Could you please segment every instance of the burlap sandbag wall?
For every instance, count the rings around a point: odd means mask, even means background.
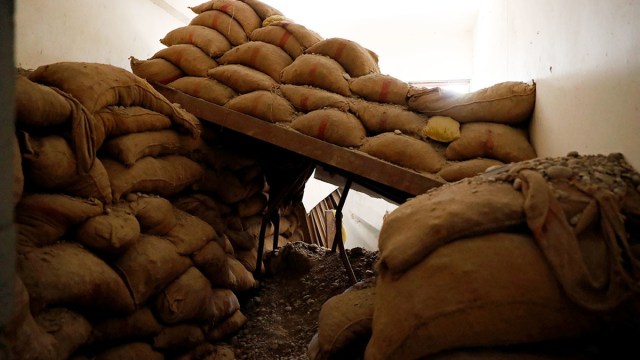
[[[16,103],[15,220],[18,236],[17,304],[13,319],[5,331],[14,359],[66,359],[74,356],[105,359],[138,358],[191,357],[191,353],[225,353],[232,358],[233,350],[220,344],[246,323],[237,297],[253,288],[261,215],[267,204],[268,188],[260,162],[215,139],[221,135],[155,91],[148,82],[126,70],[103,64],[65,62],[47,65],[17,76]],[[302,239],[298,219],[289,207],[283,211],[279,227],[279,244]],[[273,237],[274,225],[269,224],[267,235]],[[271,249],[269,240],[265,252]]]
[[[528,140],[527,125],[535,104],[535,83],[505,82],[465,95],[449,92],[439,88],[417,88],[380,70],[376,53],[353,41],[343,38],[326,38],[287,17],[263,1],[213,0],[191,7],[195,15],[189,25],[171,31],[160,41],[167,47],[154,54],[142,54],[147,60],[131,59],[131,68],[134,73],[150,81],[164,84],[186,93],[266,121],[277,123],[318,139],[358,151],[414,171],[431,174],[451,182],[480,173],[494,165],[532,159],[536,154]],[[345,114],[336,115],[336,109]],[[411,154],[422,155],[416,159]],[[407,140],[407,136],[419,141]]]

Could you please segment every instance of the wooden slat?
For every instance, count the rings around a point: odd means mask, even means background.
[[[303,134],[285,126],[274,124],[200,99],[160,84],[154,84],[155,88],[171,102],[178,103],[185,109],[200,119],[219,125],[305,156],[318,162],[325,164],[361,178],[367,181],[371,181],[414,196],[425,193],[429,189],[442,185],[443,181],[434,176],[410,170],[370,156],[361,152],[338,146]],[[357,177],[354,181],[358,182]]]

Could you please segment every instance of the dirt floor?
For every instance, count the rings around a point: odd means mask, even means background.
[[[265,259],[266,275],[260,279],[260,285],[255,291],[240,298],[243,313],[249,318],[246,324],[230,341],[237,359],[283,360],[307,359],[307,347],[318,326],[318,317],[322,304],[330,298],[348,289],[351,285],[344,266],[338,254],[327,249],[304,243],[298,242],[285,246]],[[361,248],[347,249],[348,256],[358,282],[369,282],[374,280],[374,267],[378,254]]]

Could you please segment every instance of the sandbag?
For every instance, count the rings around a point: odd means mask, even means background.
[[[165,235],[176,226],[177,222],[172,204],[166,199],[161,197],[144,195],[146,196],[136,196],[128,205],[134,214],[140,225],[142,232],[151,235],[156,235],[160,236]]]
[[[89,218],[80,225],[75,232],[75,241],[99,253],[114,254],[122,253],[139,238],[141,231],[140,225],[137,219],[131,212],[119,207],[108,208],[108,213]]]
[[[209,167],[216,170],[227,170],[235,172],[243,168],[255,165],[258,161],[254,158],[231,150],[222,146],[210,146],[206,144],[214,142],[210,140],[206,143],[202,143],[200,149],[199,149],[202,154],[202,161]]]
[[[284,84],[299,85],[307,85],[316,87],[348,97],[352,95],[348,83],[349,76],[341,65],[331,58],[326,56],[313,54],[305,54],[298,57],[289,65],[283,69],[280,78],[280,82]]]
[[[372,156],[409,169],[420,172],[437,173],[444,166],[445,162],[444,158],[438,153],[430,143],[405,135],[390,132],[386,132],[375,136],[367,138],[363,145],[358,149],[361,151]]]
[[[268,75],[278,82],[280,81],[280,75],[281,71],[293,62],[292,58],[283,50],[279,47],[269,43],[258,41],[250,41],[246,43],[235,47],[225,53],[217,60],[221,64],[239,64],[247,66],[260,71]]]
[[[265,193],[259,192],[250,197],[244,199],[237,203],[237,213],[241,218],[248,217],[260,214],[266,209],[268,201],[268,197]]]
[[[323,39],[318,33],[307,28],[303,25],[294,22],[289,20],[280,21],[269,24],[269,26],[278,26],[283,28],[290,32],[296,39],[305,50]]]
[[[236,92],[231,88],[222,83],[212,79],[203,77],[197,77],[187,76],[176,80],[168,84],[168,86],[192,96],[205,100],[218,105],[223,105],[231,99],[237,96]]]
[[[55,341],[56,359],[68,359],[76,350],[87,342],[91,332],[91,324],[82,315],[65,308],[54,308],[47,309],[35,316],[35,320],[42,329],[54,337]]]
[[[369,51],[356,42],[347,39],[334,37],[322,40],[305,50],[305,54],[318,54],[327,56],[338,62],[346,71],[352,77],[357,77],[380,72],[377,62],[371,55]]]
[[[161,58],[154,58],[146,60],[139,60],[132,56],[130,58],[130,66],[133,73],[138,76],[152,83],[156,82],[162,84],[167,84],[185,75],[181,69],[169,61]]]
[[[350,113],[334,109],[328,108],[312,111],[298,117],[291,124],[292,128],[302,133],[321,140],[337,145],[345,147],[357,147],[362,144],[366,136],[366,131],[359,119]]]
[[[318,352],[313,358],[316,360],[328,359],[332,356],[336,356],[342,350],[360,339],[368,339],[371,335],[371,325],[374,314],[374,306],[375,288],[371,287],[369,288],[348,290],[343,293],[330,298],[321,307],[318,320]]]
[[[199,25],[187,25],[173,30],[166,34],[166,36],[159,41],[166,46],[170,46],[180,44],[190,44],[198,47],[208,56],[215,58],[223,54],[227,51],[232,48],[231,44],[225,36],[218,31],[208,27]]]
[[[223,220],[221,209],[222,205],[212,198],[204,194],[193,194],[181,197],[173,201],[173,205],[177,208],[187,212],[201,219],[213,227],[218,234],[224,233],[226,226]]]
[[[212,313],[216,315],[211,322],[216,323],[226,319],[240,309],[239,301],[237,297],[231,289],[213,288],[212,292],[211,305],[213,309]]]
[[[198,148],[202,138],[195,139],[187,135],[180,134],[176,130],[169,130],[151,131],[128,134],[112,138],[105,143],[102,148],[105,153],[127,166],[131,166],[140,159],[146,156],[158,157],[164,155],[189,155]]]
[[[221,245],[215,241],[211,241],[201,249],[192,255],[193,262],[197,269],[210,281],[213,286],[223,286],[229,283],[229,269],[227,255]]]
[[[429,89],[414,89],[409,95],[408,106],[413,110],[421,112],[431,116],[438,115],[449,116],[462,123],[475,122],[493,122],[507,124],[519,124],[529,119],[535,106],[536,84],[510,81],[500,83],[466,94],[461,94],[436,87]]]
[[[58,241],[73,227],[94,216],[102,214],[104,210],[103,204],[99,200],[81,198],[60,194],[24,194],[15,209],[15,221],[17,230],[18,252],[27,251],[35,247],[41,247],[53,244]]]
[[[163,59],[170,62],[181,70],[186,76],[194,76],[207,77],[207,71],[218,66],[217,62],[198,47],[191,44],[176,44],[167,47],[156,52],[151,59]]]
[[[155,302],[155,308],[159,318],[163,322],[167,324],[174,324],[189,321],[198,321],[211,319],[213,315],[209,306],[212,293],[211,283],[207,279],[197,268],[191,267],[187,271],[164,288],[157,296]]]
[[[234,173],[225,170],[213,171],[209,169],[206,169],[201,181],[199,182],[197,186],[200,191],[212,193],[218,196],[225,204],[232,204],[253,195],[261,190],[264,184],[264,181],[257,181],[247,184],[243,184]]]
[[[283,15],[279,10],[271,6],[266,3],[259,0],[240,0],[250,6],[262,20],[264,20],[272,16],[277,15]]]
[[[460,123],[450,117],[442,116],[433,116],[428,119],[427,124],[423,129],[423,135],[429,138],[440,142],[447,143],[457,140],[460,136]]]
[[[108,138],[120,135],[140,132],[161,130],[170,128],[172,124],[171,119],[164,115],[157,112],[141,107],[135,106],[129,107],[113,106],[109,106],[99,110],[94,115],[95,119],[103,124],[105,132],[105,138]]]
[[[133,313],[122,316],[109,318],[104,320],[98,321],[93,324],[93,328],[89,342],[91,344],[96,344],[126,341],[127,340],[132,340],[151,337],[156,335],[161,331],[163,327],[158,321],[152,312],[149,307],[143,307],[138,309]]]
[[[250,35],[250,40],[266,42],[279,47],[285,51],[293,60],[304,53],[304,48],[293,35],[293,34],[283,27],[277,26],[264,26],[266,27],[259,28],[253,31]]]
[[[257,247],[258,241],[258,236],[252,234],[246,231],[226,229],[225,234],[228,238],[233,246],[235,251],[246,250],[250,250]]]
[[[507,163],[528,160],[536,157],[536,153],[529,141],[526,131],[502,124],[477,122],[478,123],[471,123],[463,124],[461,128],[460,138],[450,143],[446,150],[445,155],[448,160],[467,160],[479,157],[485,157],[495,159]]]
[[[512,233],[495,233],[487,235],[462,239],[440,247],[407,271],[402,277],[396,278],[383,269],[377,278],[372,333],[365,355],[366,359],[413,359],[425,357],[443,350],[474,347],[489,347],[557,340],[582,336],[596,329],[595,318],[580,309],[566,297],[531,236]]]
[[[62,136],[50,135],[38,138],[25,134],[23,142],[25,147],[23,157],[25,164],[24,170],[30,183],[43,190],[60,191],[70,195],[88,198],[95,198],[105,203],[110,203],[112,199],[111,188],[106,170],[99,159],[95,159],[93,164],[87,172],[79,172],[77,159],[72,148]]]
[[[504,165],[504,163],[498,160],[482,158],[477,158],[448,164],[437,173],[445,180],[449,182],[455,182],[466,178],[475,176],[482,173],[490,167]]]
[[[59,90],[33,82],[26,77],[21,75],[16,75],[15,82],[15,104],[16,124],[18,128],[35,129],[43,129],[67,123],[70,119],[72,110],[71,104],[65,97],[61,95]]]
[[[212,226],[199,218],[177,208],[173,209],[176,224],[165,236],[169,241],[175,245],[177,250],[180,255],[190,255],[198,251],[209,242],[217,238],[216,232]]]
[[[457,183],[444,185],[408,201],[387,215],[379,234],[379,267],[385,270],[389,276],[398,276],[419,262],[437,248],[451,241],[462,238],[487,233],[503,231],[524,222],[524,213],[522,209],[524,201],[523,195],[510,184],[474,181],[473,179],[467,179]]]
[[[194,349],[175,358],[175,360],[183,360],[204,359],[227,360],[232,360],[236,359],[234,350],[231,345],[223,344],[214,345],[208,342],[204,342],[196,347]]]
[[[375,102],[393,104],[407,106],[407,98],[410,86],[405,82],[392,76],[374,72],[369,74],[351,78],[349,82],[351,92],[364,99]]]
[[[241,64],[229,64],[225,65],[222,65],[208,71],[207,76],[217,81],[226,85],[238,93],[243,94],[258,90],[263,90],[270,91],[279,84],[278,82],[268,75],[263,72]]]
[[[384,104],[361,100],[354,100],[350,102],[351,110],[362,122],[366,129],[373,134],[377,134],[387,132],[392,132],[399,130],[404,134],[411,135],[415,137],[423,137],[423,130],[427,123],[427,117],[421,114],[409,110],[399,105]]]
[[[248,37],[241,24],[237,21],[235,17],[221,10],[212,9],[212,10],[203,11],[191,20],[190,25],[198,25],[205,26],[218,31],[227,38],[227,39],[234,47],[245,43],[248,41]]]
[[[103,159],[103,163],[109,175],[114,200],[119,200],[123,195],[134,192],[140,192],[156,194],[165,197],[177,194],[184,189],[200,180],[203,174],[203,168],[197,163],[184,156],[174,155],[170,155],[157,158],[147,156],[139,160],[132,166],[128,169],[117,161],[106,158]]]
[[[191,349],[204,342],[205,340],[205,336],[200,326],[193,324],[181,324],[169,327],[166,327],[157,335],[153,338],[153,346],[154,348],[166,351],[177,351]]]
[[[246,316],[239,310],[238,310],[230,316],[228,318],[217,324],[209,331],[205,334],[208,341],[215,342],[221,341],[229,337],[235,333],[243,327],[247,321]]]
[[[250,290],[256,286],[256,281],[252,273],[248,271],[246,267],[236,259],[233,257],[228,256],[228,260],[229,268],[231,275],[231,280],[228,288],[235,292],[244,292]]]
[[[92,359],[99,360],[137,360],[141,359],[150,360],[164,360],[165,356],[161,353],[154,350],[150,344],[142,342],[133,342],[128,344],[118,345],[97,355]]]
[[[212,0],[190,8],[194,13],[199,14],[205,11],[212,10],[219,10],[225,12],[236,20],[242,27],[247,35],[248,35],[254,30],[261,27],[262,21],[251,6],[241,1],[229,0]]]
[[[33,250],[29,252],[18,256],[18,272],[30,294],[31,300],[31,309],[37,309],[49,305],[57,305],[76,306],[99,311],[130,312],[134,310],[134,304],[130,294],[125,284],[117,273],[103,261],[77,244],[62,242]]]
[[[304,112],[308,112],[321,109],[327,107],[335,108],[344,111],[348,111],[350,108],[349,100],[343,96],[326,90],[309,86],[303,86],[283,84],[279,86],[279,88],[285,98],[297,109]]]
[[[228,108],[260,119],[268,122],[277,123],[289,123],[295,119],[296,115],[295,109],[288,100],[274,92],[263,90],[257,90],[244,94],[240,95],[228,101],[224,106]]]
[[[156,294],[190,268],[192,264],[189,258],[178,254],[176,247],[169,240],[146,234],[142,234],[137,242],[130,247],[125,253],[116,260],[114,266],[122,275],[132,294],[135,304],[139,305],[145,303],[151,296]]]

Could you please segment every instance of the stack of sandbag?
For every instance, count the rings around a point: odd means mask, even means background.
[[[171,31],[161,41],[166,47],[148,59],[140,61],[132,58],[131,65],[133,72],[150,81],[165,84],[182,92],[257,118],[291,128],[309,136],[343,147],[349,148],[412,170],[441,176],[443,180],[454,181],[480,173],[491,166],[533,158],[536,154],[529,142],[526,126],[535,103],[535,85],[518,82],[506,82],[465,95],[447,92],[439,88],[426,89],[418,88],[380,71],[377,54],[355,42],[344,38],[325,38],[285,17],[280,11],[260,1],[212,0],[191,8],[196,15],[188,25]]]
[[[629,165],[621,154],[582,156],[572,153],[565,157],[538,159],[505,165],[482,175],[442,186],[401,205],[385,219],[379,238],[380,254],[375,287],[371,290],[340,295],[324,304],[320,314],[318,335],[309,345],[309,356],[314,359],[329,359],[357,339],[365,336],[364,359],[471,358],[528,358],[532,356],[595,358],[618,357],[634,345],[626,342],[635,337],[640,326],[640,245],[638,230],[640,218],[640,174]]]
[[[237,295],[254,287],[256,283],[250,270],[235,256],[236,250],[227,235],[233,222],[247,221],[264,208],[266,184],[259,165],[253,161],[234,156],[232,150],[215,147],[201,138],[201,126],[195,117],[164,98],[144,80],[125,70],[102,64],[64,62],[43,66],[16,80],[16,128],[20,147],[16,154],[15,219],[18,241],[17,302],[12,320],[5,332],[14,358],[65,359],[73,355],[108,359],[181,357],[233,352],[217,344],[240,329],[246,320],[241,311]],[[197,217],[183,199],[191,197],[202,201],[206,206]],[[243,239],[243,225],[235,228],[236,239]]]

